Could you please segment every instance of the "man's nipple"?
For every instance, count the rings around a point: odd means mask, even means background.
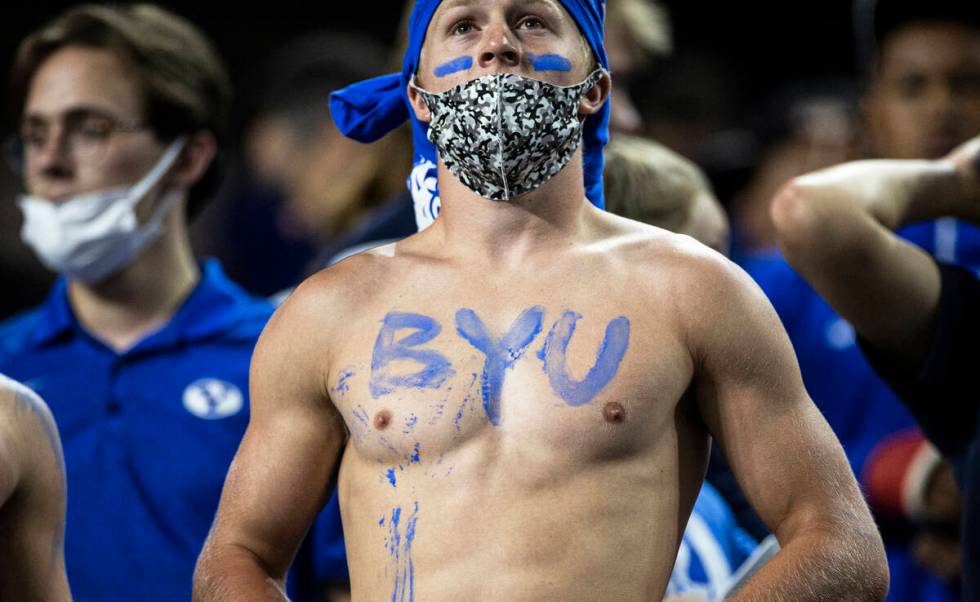
[[[383,409],[377,413],[374,417],[373,421],[374,427],[378,430],[383,430],[387,428],[391,423],[392,419],[391,413],[388,409]]]
[[[624,407],[618,402],[613,401],[605,404],[602,411],[605,420],[610,423],[616,424],[625,422],[626,418],[626,412]]]

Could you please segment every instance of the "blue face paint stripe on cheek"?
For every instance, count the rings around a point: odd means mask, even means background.
[[[468,56],[461,56],[437,67],[433,70],[433,74],[437,77],[444,77],[460,71],[468,70],[472,67],[473,61],[472,57]]]
[[[530,54],[528,56],[535,71],[553,71],[568,72],[572,70],[572,63],[566,58],[557,54],[536,55]]]
[[[590,402],[615,376],[628,347],[630,334],[630,322],[626,317],[620,316],[611,321],[607,326],[604,337],[597,354],[595,363],[583,380],[577,382],[569,375],[567,363],[567,348],[574,333],[576,324],[582,315],[567,310],[552,328],[539,355],[544,362],[544,370],[548,376],[552,389],[570,405],[579,406]]]

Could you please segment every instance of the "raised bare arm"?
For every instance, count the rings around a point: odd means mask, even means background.
[[[792,179],[775,197],[771,211],[781,246],[788,260],[815,289],[872,344],[913,365],[924,355],[940,290],[939,272],[934,262],[926,253],[890,232],[907,223],[949,215],[980,223],[980,136],[962,145],[942,161],[857,161]]]
[[[330,306],[322,274],[299,287],[273,316],[257,344],[250,370],[251,415],[247,431],[228,473],[216,519],[200,557],[194,577],[194,599],[213,601],[284,600],[286,573],[305,534],[330,493],[347,434],[341,418],[328,397],[326,381],[330,340],[328,319],[336,318],[335,308]]]

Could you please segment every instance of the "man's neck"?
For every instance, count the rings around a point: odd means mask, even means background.
[[[183,206],[178,204],[167,218],[162,235],[150,245],[136,261],[103,282],[92,285],[73,280],[69,281],[68,292],[70,304],[81,325],[94,336],[118,352],[123,352],[167,323],[198,282],[200,274],[192,252],[183,215]]]
[[[492,201],[481,197],[466,187],[439,161],[439,183],[441,206],[439,217],[430,229],[442,238],[441,248],[452,257],[480,257],[497,262],[518,264],[531,255],[563,246],[586,233],[590,225],[593,212],[584,192],[581,159],[577,154],[563,170],[535,190],[510,201]]]

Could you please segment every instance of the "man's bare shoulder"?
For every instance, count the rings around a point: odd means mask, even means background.
[[[30,449],[43,441],[43,447],[49,448],[60,466],[62,461],[60,440],[54,419],[47,405],[39,396],[26,386],[0,374],[0,472],[4,472],[9,477],[23,461],[25,457],[31,455]]]
[[[363,318],[365,309],[395,294],[394,290],[417,263],[417,258],[410,258],[396,248],[397,242],[353,255],[310,276],[296,287],[282,302],[265,329],[266,337],[288,342],[293,353],[301,355],[310,349],[331,347],[355,321]]]
[[[386,295],[390,283],[397,282],[396,274],[404,274],[413,259],[399,249],[399,243],[389,243],[348,257],[308,277],[287,298],[285,303],[297,308],[302,307],[322,315],[323,310],[341,311],[363,307],[366,302]]]
[[[687,332],[694,332],[724,328],[732,323],[760,314],[772,313],[771,304],[758,286],[744,270],[723,255],[691,237],[622,218],[609,221],[611,228],[596,244],[598,250],[614,258],[621,278],[629,279],[633,293],[642,297],[649,303],[668,306]]]
[[[597,250],[619,258],[627,265],[635,269],[640,279],[649,278],[662,281],[666,278],[689,291],[695,288],[704,286],[716,288],[720,278],[726,281],[730,279],[742,280],[746,277],[740,268],[723,255],[688,235],[674,233],[658,227],[616,216],[610,215],[604,222],[601,235],[595,244]]]
[[[24,428],[25,421],[35,422],[47,429],[53,428],[54,420],[49,409],[43,400],[28,387],[1,374],[0,375],[0,415],[3,419],[2,424],[15,425],[19,428]]]

